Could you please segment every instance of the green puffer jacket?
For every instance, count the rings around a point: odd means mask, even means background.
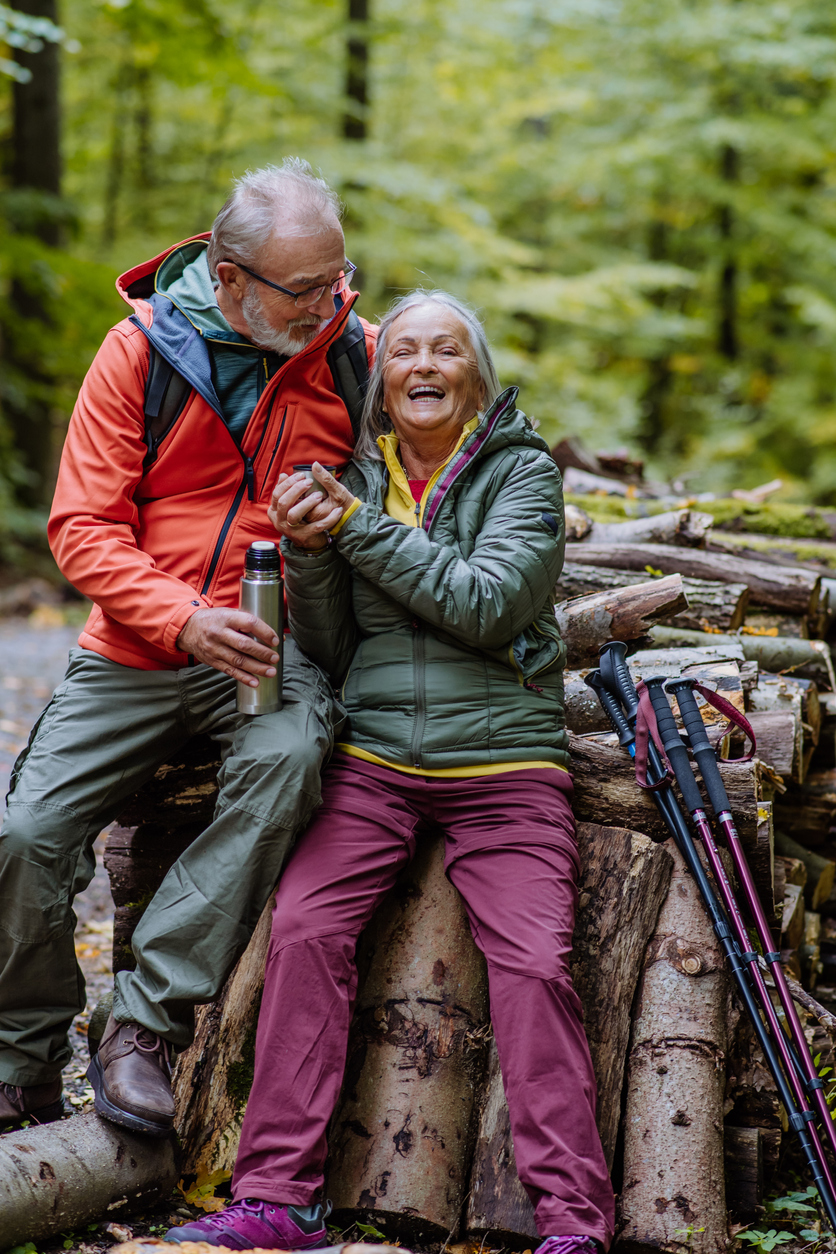
[[[341,481],[365,503],[349,517],[328,549],[310,554],[282,540],[291,631],[299,646],[339,684],[349,721],[341,741],[400,765],[424,770],[534,760],[569,766],[563,711],[563,669],[565,653],[553,612],[553,591],[563,563],[564,529],[561,477],[547,447],[516,405],[516,388],[504,391],[447,465],[426,500],[422,527],[409,527],[383,512],[389,474],[382,460],[352,461]]]

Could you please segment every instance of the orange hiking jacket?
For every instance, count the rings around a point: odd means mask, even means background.
[[[343,468],[351,457],[354,442],[348,410],[336,393],[325,353],[341,333],[357,294],[350,292],[336,316],[307,348],[284,363],[265,386],[238,445],[219,414],[205,341],[182,312],[154,289],[154,275],[173,249],[121,276],[116,288],[136,313],[110,330],[83,383],[67,433],[48,529],[51,548],[61,571],[94,605],[78,644],[121,664],[146,670],[180,668],[189,662],[175,644],[188,618],[200,607],[237,607],[245,550],[255,539],[278,539],[266,514],[278,472],[316,460]],[[194,386],[183,412],[161,444],[155,462],[143,469],[146,452],[144,406],[151,342]],[[376,329],[364,323],[367,353],[372,361]]]

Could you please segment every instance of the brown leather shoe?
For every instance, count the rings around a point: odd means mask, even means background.
[[[170,1045],[157,1034],[135,1022],[117,1022],[111,1013],[99,1047],[87,1070],[87,1075],[94,1090],[96,1111],[110,1121],[135,1131],[162,1138],[172,1129],[175,1108],[170,1084],[171,1070]]]
[[[0,1132],[6,1131],[23,1123],[39,1124],[51,1122],[61,1118],[64,1112],[62,1096],[62,1081],[59,1076],[53,1081],[38,1085],[22,1086],[0,1083]]]

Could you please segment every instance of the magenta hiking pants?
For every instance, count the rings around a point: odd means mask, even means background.
[[[354,958],[356,939],[414,851],[425,823],[438,824],[446,834],[445,870],[464,901],[475,941],[487,959],[491,1012],[508,1104],[519,1176],[534,1205],[541,1236],[576,1234],[594,1237],[608,1247],[613,1232],[614,1198],[595,1122],[596,1083],[569,967],[577,892],[578,859],[571,808],[572,781],[566,772],[548,769],[523,770],[470,779],[443,779],[408,775],[338,753],[323,775],[323,803],[289,861],[277,893],[256,1044],[254,1081],[245,1117],[233,1183],[234,1198],[252,1197],[283,1204],[308,1205],[317,1199],[323,1185],[327,1126],[342,1085],[357,977]]]

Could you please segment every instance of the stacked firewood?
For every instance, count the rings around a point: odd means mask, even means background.
[[[567,511],[566,565],[557,589],[556,615],[569,650],[565,686],[582,866],[573,973],[582,1002],[599,1085],[599,1129],[619,1197],[622,1250],[725,1251],[729,1222],[754,1219],[785,1147],[787,1122],[749,1026],[732,995],[705,912],[648,794],[637,788],[633,769],[584,679],[605,640],[628,641],[633,677],[690,675],[723,695],[750,719],[758,740],[757,757],[746,760],[744,743],[707,704],[703,710],[710,734],[728,760],[721,767],[735,819],[811,1042],[823,1067],[832,1062],[836,1007],[836,687],[829,643],[836,593],[824,543],[815,562],[766,537],[741,537],[717,530],[711,515],[641,482],[641,466],[625,457],[591,459],[571,443],[554,451],[574,489]],[[361,980],[343,1096],[332,1127],[328,1189],[341,1224],[368,1220],[390,1237],[418,1243],[472,1236],[489,1245],[530,1246],[536,1239],[532,1208],[517,1179],[501,1074],[491,1034],[484,965],[471,940],[460,902],[444,877],[440,844],[429,840],[361,940]],[[185,1175],[231,1169],[251,1081],[253,1040],[269,923],[266,916],[218,1002],[198,1011],[196,1043],[177,1062],[178,1125]],[[116,906],[114,969],[131,965],[130,934],[169,865],[212,818],[217,762],[211,741],[195,741],[138,793],[110,833],[107,860]],[[647,514],[613,523],[600,508],[607,485]]]

